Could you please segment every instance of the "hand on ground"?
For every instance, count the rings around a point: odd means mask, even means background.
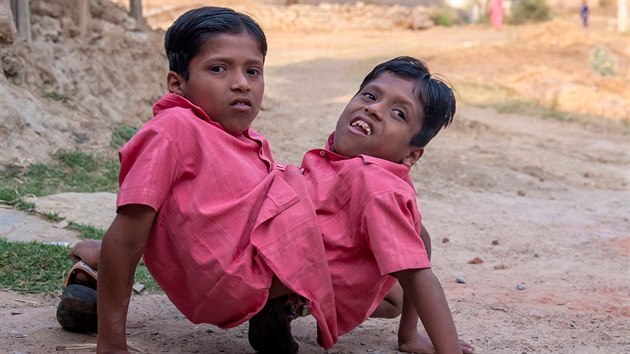
[[[436,353],[435,349],[427,333],[423,331],[417,333],[415,338],[408,340],[403,341],[399,340],[398,350],[402,352],[424,354],[432,354]],[[462,349],[462,353],[467,354],[474,354],[474,347],[470,344],[465,341],[460,339],[460,344]]]

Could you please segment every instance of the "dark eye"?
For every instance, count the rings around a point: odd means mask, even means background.
[[[370,100],[374,101],[376,98],[376,96],[370,92],[366,92],[362,93],[363,96]]]
[[[260,69],[256,68],[251,68],[247,70],[246,73],[251,76],[259,76],[263,73],[262,72]]]
[[[406,116],[404,112],[402,110],[394,109],[394,114],[400,118],[404,120],[406,120]]]
[[[220,73],[224,71],[225,71],[225,69],[224,67],[219,65],[215,65],[210,67],[209,70],[214,73]]]

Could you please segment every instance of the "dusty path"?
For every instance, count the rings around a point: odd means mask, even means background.
[[[475,344],[481,353],[630,353],[630,260],[629,136],[615,125],[606,123],[578,124],[496,112],[492,110],[461,106],[454,125],[433,141],[413,173],[423,220],[433,235],[434,269],[444,286],[461,336]],[[351,33],[336,36],[311,34],[299,37],[295,34],[270,33],[270,53],[267,71],[267,100],[257,126],[270,140],[277,159],[297,163],[305,149],[322,145],[345,101],[353,94],[361,78],[373,64],[393,55],[406,54],[427,58],[430,65],[448,77],[456,77],[463,68],[451,63],[472,35],[481,43],[492,45],[508,40],[495,32],[470,31],[460,35],[438,29],[417,34],[408,32],[383,34]],[[133,296],[128,339],[149,352],[251,353],[246,337],[246,325],[227,331],[204,325],[194,326],[184,319],[162,295]],[[95,342],[95,337],[62,332],[53,318],[56,298],[0,292],[0,352],[51,353],[59,346]],[[329,353],[395,352],[396,321],[370,320],[346,337]],[[316,345],[312,319],[296,320],[294,329],[303,353],[323,353]],[[465,277],[465,285],[454,282],[457,276]],[[475,257],[482,259],[482,264],[468,264]],[[81,350],[61,350],[71,354]],[[523,282],[525,290],[516,289]]]

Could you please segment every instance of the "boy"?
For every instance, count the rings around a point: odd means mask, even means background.
[[[451,315],[440,284],[431,271],[429,261],[420,234],[420,216],[417,211],[415,191],[408,175],[411,167],[422,155],[426,144],[444,127],[450,125],[455,112],[455,101],[452,90],[445,84],[432,76],[421,61],[407,57],[399,57],[376,66],[367,76],[340,116],[334,133],[329,139],[327,148],[313,150],[305,154],[302,164],[308,190],[315,206],[323,237],[333,285],[338,324],[338,334],[342,335],[364,321],[392,287],[394,280],[390,275],[398,279],[404,292],[403,314],[399,334],[399,349],[407,351],[421,351],[413,343],[420,339],[416,329],[417,317],[421,319],[438,353],[447,353],[473,349],[463,344],[460,348]]]
[[[141,256],[156,281],[180,311],[195,323],[209,323],[226,328],[245,322],[258,313],[268,299],[284,295],[287,290],[261,256],[279,254],[284,251],[282,238],[301,234],[310,235],[318,233],[315,215],[301,215],[301,210],[313,211],[312,205],[303,206],[285,181],[290,181],[291,172],[281,180],[272,159],[267,141],[250,127],[259,110],[264,90],[263,68],[267,45],[263,30],[250,17],[226,8],[204,7],[189,11],[178,18],[165,34],[165,47],[170,70],[167,76],[168,93],[154,104],[154,116],[120,151],[121,165],[116,217],[104,237],[98,259],[98,331],[97,352],[127,352],[126,335],[126,320],[135,270]],[[79,320],[93,314],[94,295],[78,284],[70,284],[64,290],[57,314],[58,321],[67,329],[81,330]],[[265,238],[254,248],[250,235],[263,221],[281,215],[273,225],[283,225],[282,220],[295,219],[288,230],[271,229],[275,239]],[[297,279],[292,284],[295,290],[312,297],[327,288],[326,284],[303,284],[305,270],[297,268],[282,272],[281,277]],[[313,264],[325,276],[327,269],[321,240],[314,238],[305,244],[313,253]],[[281,351],[297,352],[297,343],[292,342]],[[313,303],[314,314],[319,315],[317,303]],[[265,198],[271,198],[275,203],[265,204]],[[334,340],[328,336],[326,344]]]

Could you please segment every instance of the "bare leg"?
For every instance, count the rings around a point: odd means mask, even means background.
[[[402,303],[403,293],[400,284],[396,283],[394,287],[392,288],[370,316],[374,318],[395,318],[401,315],[402,309]]]

